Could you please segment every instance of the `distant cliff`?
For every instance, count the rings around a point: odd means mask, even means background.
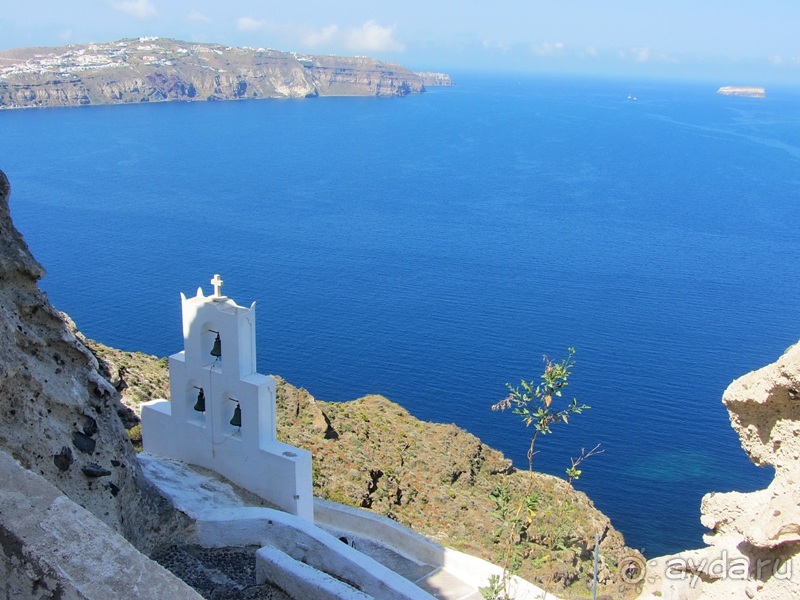
[[[399,65],[369,58],[304,55],[260,48],[236,48],[216,44],[192,43],[162,38],[138,38],[106,43],[98,43],[51,48],[21,48],[0,52],[0,108],[18,108],[132,103],[177,100],[221,100],[271,98],[295,98],[319,96],[398,96],[423,92],[426,78]],[[446,85],[450,77],[436,73],[431,85]]]
[[[433,87],[442,86],[451,86],[456,85],[448,74],[436,72],[417,72],[416,74],[421,78],[425,86]]]

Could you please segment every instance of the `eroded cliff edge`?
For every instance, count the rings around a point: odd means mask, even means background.
[[[401,65],[363,57],[345,57],[306,55],[261,48],[238,48],[215,44],[192,43],[163,38],[140,38],[54,48],[20,48],[0,52],[0,108],[15,108],[115,104],[178,100],[186,101],[273,98],[294,98],[343,95],[398,96],[423,92],[425,80],[444,86],[449,78],[445,75],[430,79],[427,74],[415,74]]]
[[[118,413],[126,413],[117,390],[99,373],[97,359],[74,334],[69,318],[55,310],[36,283],[45,274],[10,219],[8,200],[11,186],[0,170],[0,454],[2,474],[0,492],[0,596],[33,598],[80,597],[87,593],[105,597],[130,597],[136,587],[145,596],[157,589],[173,589],[178,597],[194,597],[194,592],[138,552],[133,546],[147,554],[184,525],[179,514],[144,479]],[[136,578],[150,572],[145,584]],[[102,586],[115,582],[113,593]]]
[[[756,465],[774,467],[775,477],[766,489],[748,493],[711,493],[703,497],[701,522],[711,531],[703,538],[708,547],[657,559],[648,566],[646,574],[647,585],[641,598],[693,600],[698,599],[746,598],[762,600],[781,600],[800,597],[800,342],[791,347],[774,363],[737,379],[724,391],[723,402],[745,451]]]
[[[158,531],[168,525],[161,520],[170,518],[170,509],[148,485],[142,476],[118,413],[122,409],[119,394],[98,371],[98,362],[89,350],[72,333],[69,321],[52,306],[36,283],[46,272],[31,255],[24,240],[12,224],[8,204],[10,187],[6,176],[0,171],[0,354],[0,449],[7,451],[26,468],[44,477],[62,492],[141,548],[147,549],[154,541],[150,531]]]

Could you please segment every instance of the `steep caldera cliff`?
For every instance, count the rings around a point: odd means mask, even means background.
[[[344,95],[371,96],[397,96],[423,92],[425,78],[400,65],[363,57],[344,57],[304,55],[261,48],[237,48],[216,44],[192,43],[163,38],[138,38],[106,43],[98,43],[51,48],[21,48],[0,52],[0,108],[69,106],[179,100],[222,100],[268,98],[293,98]],[[449,78],[441,77],[426,79],[445,85]]]
[[[129,543],[148,553],[183,526],[180,516],[144,479],[119,414],[125,414],[118,391],[100,374],[97,359],[76,336],[71,320],[54,309],[36,283],[44,274],[11,221],[8,204],[10,185],[0,170],[0,598],[110,598],[153,597],[194,598],[196,593],[134,549]]]
[[[711,531],[704,537],[707,547],[657,559],[638,575],[647,581],[641,599],[682,600],[745,598],[759,600],[783,600],[800,597],[800,342],[791,347],[774,363],[737,379],[724,391],[723,400],[743,448],[755,465],[774,467],[775,477],[766,489],[748,493],[710,493],[703,497],[701,522]]]
[[[55,310],[36,283],[46,273],[30,254],[24,241],[11,222],[7,200],[10,189],[6,176],[0,171],[0,325],[0,449],[9,453],[26,468],[43,476],[66,495],[141,547],[147,548],[151,542],[141,532],[162,527],[161,519],[169,516],[169,509],[143,480],[133,450],[127,440],[118,412],[124,412],[118,391],[98,372],[99,365],[94,356],[74,335],[74,327],[66,316]]]

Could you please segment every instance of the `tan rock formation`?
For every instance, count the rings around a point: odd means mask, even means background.
[[[712,531],[704,537],[707,548],[656,559],[647,567],[646,586],[641,598],[652,598],[688,600],[726,598],[749,598],[761,600],[779,600],[800,597],[800,459],[800,343],[791,347],[777,362],[743,376],[732,383],[724,393],[723,402],[728,409],[732,425],[749,457],[760,466],[773,466],[776,475],[767,489],[749,493],[711,493],[703,497],[701,522]]]
[[[65,316],[55,310],[37,284],[45,271],[32,257],[10,218],[8,203],[10,187],[6,176],[0,172],[0,338],[0,449],[9,453],[24,467],[44,477],[68,497],[145,551],[159,542],[159,530],[163,535],[174,525],[172,512],[166,502],[152,490],[142,476],[132,447],[117,413],[122,410],[118,393],[98,371],[98,362],[92,354],[71,332]]]

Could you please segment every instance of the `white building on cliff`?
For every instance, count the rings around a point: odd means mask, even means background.
[[[295,598],[339,598],[345,600],[434,600],[474,600],[482,597],[478,589],[503,572],[498,566],[440,545],[381,515],[312,497],[311,453],[276,440],[276,391],[274,378],[256,373],[255,303],[245,309],[221,294],[222,279],[215,274],[213,296],[205,296],[200,288],[192,299],[181,294],[184,350],[169,357],[171,401],[157,400],[142,405],[143,453],[138,456],[145,477],[194,523],[183,543],[208,548],[256,546],[256,583],[270,582]],[[182,463],[208,468],[276,506],[279,510],[252,504],[215,475],[200,473]],[[512,579],[516,600],[542,600],[543,591],[516,577]]]
[[[174,459],[211,469],[289,513],[313,522],[313,503],[310,453],[276,440],[276,391],[274,378],[256,373],[255,302],[247,309],[221,294],[222,279],[216,274],[211,282],[215,288],[213,296],[205,296],[199,287],[193,299],[181,294],[184,350],[169,357],[170,389],[171,401],[157,400],[144,404],[142,412],[143,443],[146,453]]]

